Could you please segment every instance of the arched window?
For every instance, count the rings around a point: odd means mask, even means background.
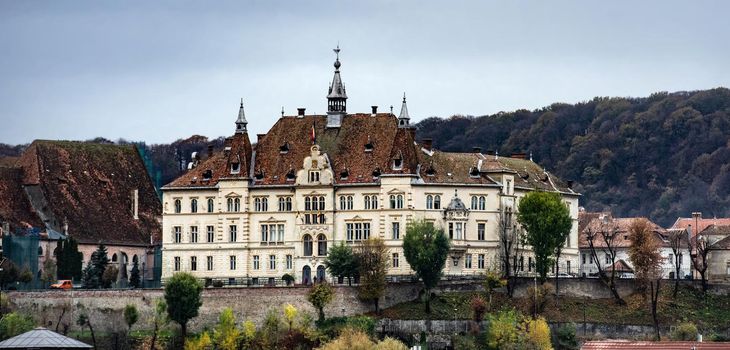
[[[352,210],[354,205],[354,201],[353,196],[347,196],[347,208],[348,210]]]
[[[372,195],[371,198],[371,209],[376,210],[374,209],[378,209],[378,200],[377,195]]]
[[[480,196],[479,199],[479,210],[486,210],[486,197],[484,196]]]
[[[128,257],[126,253],[122,252],[121,254],[122,262],[123,264],[127,264],[128,262]]]
[[[312,238],[310,235],[306,234],[303,238],[303,255],[306,256],[312,256],[313,254],[313,245]]]
[[[325,198],[324,196],[320,196],[319,199],[319,210],[325,210]]]
[[[112,259],[111,260],[112,262],[116,262],[118,261],[118,257],[116,253],[112,255]]]
[[[239,212],[240,210],[240,198],[235,198],[234,201],[234,212]]]
[[[340,196],[340,210],[345,210],[346,208],[346,200],[345,196]]]
[[[396,200],[395,195],[390,195],[389,200],[390,198],[390,207],[391,209],[395,209],[396,207]]]
[[[207,201],[207,211],[208,213],[212,213],[214,210],[214,202],[213,198],[209,198]]]
[[[177,213],[181,213],[181,200],[179,199],[175,199],[174,204],[174,212]]]
[[[197,213],[198,207],[198,200],[196,199],[191,199],[191,213]]]
[[[441,198],[440,195],[435,195],[434,198],[434,209],[440,209]]]
[[[228,198],[227,201],[227,211],[229,212],[233,212],[233,198]]]
[[[426,209],[433,209],[433,196],[431,195],[427,195],[426,200]]]
[[[317,237],[318,249],[318,256],[326,256],[327,254],[327,240],[325,235],[320,233]]]
[[[38,256],[42,256],[43,254],[43,248],[39,246],[38,249]]]
[[[472,196],[471,199],[471,209],[473,210],[477,210],[478,206],[478,197],[476,196]]]
[[[397,208],[399,209],[403,208],[403,195],[398,194],[396,200]]]
[[[307,196],[306,198],[305,196],[305,209],[306,211],[310,211],[311,209],[311,197]]]
[[[137,255],[135,254],[132,259],[133,263],[138,263],[139,261],[139,259]]]

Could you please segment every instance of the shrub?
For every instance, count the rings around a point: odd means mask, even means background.
[[[405,344],[400,341],[393,338],[387,337],[381,341],[377,343],[374,349],[377,350],[408,350],[408,348]]]
[[[312,286],[308,292],[307,296],[307,300],[318,310],[318,321],[321,322],[325,320],[324,308],[327,304],[331,302],[334,297],[334,291],[332,287],[327,283],[319,283]]]
[[[487,310],[488,306],[486,301],[481,296],[477,295],[472,298],[470,303],[472,310],[473,314],[473,318],[475,322],[481,322]]]
[[[574,350],[578,349],[578,342],[576,338],[576,328],[573,323],[569,323],[560,326],[554,331],[552,339],[554,348],[557,350]]]
[[[286,285],[290,285],[295,281],[295,277],[292,275],[288,273],[286,273],[282,276],[282,280],[285,281]]]
[[[26,332],[31,330],[35,327],[35,323],[32,317],[13,312],[3,316],[0,320],[0,340],[4,340]]]
[[[538,314],[542,312],[548,300],[549,296],[555,292],[554,286],[550,283],[544,283],[536,287],[528,287],[527,292],[529,298],[532,303],[532,312],[535,312],[536,309]]]
[[[503,310],[495,314],[489,315],[488,319],[489,323],[486,342],[489,347],[495,349],[502,349],[508,346],[512,346],[518,342],[520,337],[518,326],[521,316],[520,314],[513,310]]]
[[[538,318],[525,321],[523,327],[525,334],[526,344],[528,348],[539,350],[552,350],[550,330],[545,318],[539,317]]]
[[[676,326],[674,330],[671,334],[671,338],[674,340],[693,341],[697,339],[698,334],[698,330],[695,324],[691,322],[683,322]]]
[[[207,332],[203,332],[199,337],[193,340],[189,340],[185,343],[184,348],[186,350],[203,350],[212,349],[213,344],[210,337]]]
[[[318,328],[323,335],[331,339],[337,338],[346,329],[350,329],[362,332],[369,336],[373,336],[375,332],[376,319],[368,316],[353,316],[351,317],[335,317],[327,319],[323,322],[318,322]]]

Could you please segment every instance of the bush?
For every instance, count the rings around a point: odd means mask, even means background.
[[[376,343],[372,341],[370,337],[361,331],[355,330],[349,328],[344,330],[340,336],[317,349],[322,350],[408,350],[407,346],[398,340],[391,338],[386,338],[382,341]]]
[[[562,325],[557,328],[553,334],[552,338],[553,346],[556,350],[574,350],[578,349],[578,342],[576,338],[576,326],[572,323]]]
[[[542,313],[550,295],[555,293],[555,287],[550,283],[546,282],[536,287],[527,287],[527,293],[529,298],[532,303],[532,311],[537,310],[537,313]]]
[[[31,330],[35,327],[35,322],[31,317],[27,315],[23,315],[13,312],[3,316],[0,320],[0,340],[4,340],[13,337]]]
[[[672,340],[689,341],[693,341],[697,339],[698,334],[698,330],[695,324],[691,322],[683,322],[678,325],[675,328],[672,332],[670,336]]]
[[[483,319],[488,307],[487,302],[481,296],[477,295],[471,299],[470,307],[471,306],[473,314],[473,318],[475,322],[481,322]]]
[[[551,335],[549,327],[545,319],[541,317],[534,319],[526,320],[523,325],[525,336],[526,344],[528,348],[540,350],[552,350]]]
[[[350,329],[362,332],[369,336],[373,336],[375,333],[376,319],[368,316],[353,316],[351,317],[335,317],[327,319],[322,322],[318,322],[318,328],[322,334],[331,339],[337,338],[346,329]]]
[[[288,273],[286,273],[282,276],[282,280],[287,284],[285,285],[290,285],[295,281],[295,277],[292,275]]]

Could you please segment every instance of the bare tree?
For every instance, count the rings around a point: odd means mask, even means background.
[[[507,288],[508,296],[512,297],[513,295],[519,271],[516,261],[512,263],[513,258],[516,260],[517,255],[521,248],[522,242],[522,238],[520,232],[515,223],[511,206],[506,208],[498,214],[498,230],[500,246],[500,254],[502,262],[502,269],[503,275],[507,280]]]
[[[681,250],[684,237],[684,230],[675,230],[670,233],[669,237],[669,241],[673,254],[674,258],[675,280],[673,294],[673,298],[676,298],[677,296],[681,271],[682,258],[682,254]]]
[[[702,288],[703,292],[706,292],[708,288],[707,283],[707,279],[706,272],[708,267],[708,263],[707,258],[709,253],[711,249],[706,237],[701,235],[697,235],[694,240],[694,246],[692,250],[691,256],[694,268],[699,272],[701,278]]]
[[[599,224],[594,225],[590,224],[585,230],[591,256],[597,267],[600,281],[609,288],[616,302],[620,305],[625,305],[625,301],[621,297],[617,290],[616,283],[616,273],[615,268],[617,253],[617,249],[615,239],[618,237],[619,229],[608,217],[604,217]],[[598,256],[599,251],[609,258],[607,263],[611,264],[602,268],[601,261]]]
[[[629,233],[632,244],[629,250],[629,256],[634,266],[636,279],[645,286],[647,291],[650,293],[651,309],[655,332],[655,339],[660,341],[659,325],[657,312],[657,308],[660,292],[660,285],[662,276],[662,272],[661,268],[662,258],[659,251],[659,245],[655,238],[652,226],[647,219],[641,218],[633,221],[629,229]]]

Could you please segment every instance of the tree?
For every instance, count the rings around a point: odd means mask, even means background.
[[[95,265],[90,261],[89,261],[83,271],[82,276],[82,287],[86,289],[96,289],[101,285],[100,276],[96,269]]]
[[[295,318],[296,318],[298,312],[296,308],[292,305],[289,303],[287,303],[284,308],[284,317],[287,322],[289,328],[289,332],[291,332],[293,323]]]
[[[435,228],[432,223],[421,220],[417,220],[410,223],[407,227],[403,243],[404,256],[411,267],[416,273],[417,278],[419,278],[423,281],[425,292],[425,309],[427,313],[431,313],[430,306],[430,290],[438,284],[446,261],[450,246],[450,242],[444,233],[443,229]]]
[[[96,349],[96,345],[95,334],[89,317],[84,313],[80,313],[78,316],[77,321],[77,325],[78,325],[83,328],[84,326],[88,327],[92,337],[92,340],[94,349]]]
[[[327,269],[331,275],[341,278],[348,278],[348,285],[351,285],[352,278],[356,276],[358,272],[358,262],[351,246],[342,242],[339,244],[334,246],[328,251],[328,255],[324,262]]]
[[[184,344],[184,350],[207,350],[211,348],[213,344],[210,337],[208,333],[204,331],[200,336],[196,338],[191,340]]]
[[[159,330],[166,325],[169,321],[167,314],[167,305],[164,299],[158,299],[155,304],[155,310],[152,321],[153,323],[153,330],[151,344],[151,348],[152,350],[156,349],[157,338]]]
[[[27,315],[24,315],[12,312],[3,316],[0,320],[0,340],[4,340],[13,337],[31,330],[35,327],[35,323],[31,317]]]
[[[359,268],[360,282],[358,289],[358,295],[361,300],[370,301],[374,304],[375,312],[379,314],[379,300],[383,295],[385,291],[387,270],[389,265],[389,250],[382,239],[370,237],[369,239],[362,241],[356,249],[355,254],[357,258]]]
[[[495,289],[502,287],[510,283],[508,281],[502,280],[496,272],[491,270],[488,270],[485,277],[485,280],[483,284],[488,295],[489,308],[491,309],[492,303],[492,297]]]
[[[318,311],[319,318],[318,319],[319,322],[323,322],[325,319],[325,315],[323,310],[325,306],[331,302],[334,296],[334,292],[332,286],[327,283],[316,283],[309,290],[307,295],[307,299]]]
[[[224,308],[219,317],[219,320],[213,332],[213,343],[217,349],[226,350],[236,350],[238,343],[238,339],[241,333],[237,328],[235,318],[231,308]]]
[[[567,323],[557,328],[553,334],[553,345],[556,350],[575,350],[579,349],[578,342],[576,338],[576,326],[572,323]]]
[[[557,266],[556,273],[556,295],[558,291],[559,258],[563,247],[569,236],[572,225],[572,221],[568,208],[563,202],[560,195],[554,192],[533,191],[525,195],[519,202],[517,220],[526,231],[525,242],[532,247],[535,257],[535,267],[543,284],[546,280],[549,267],[555,262]]]
[[[503,270],[502,271],[503,275],[507,280],[507,292],[509,297],[513,297],[514,289],[519,272],[516,264],[512,267],[512,262],[516,257],[520,249],[524,239],[513,218],[512,207],[508,207],[498,213],[498,229],[500,248],[500,256],[502,263]]]
[[[198,310],[202,304],[201,295],[204,286],[192,275],[188,273],[180,272],[173,275],[167,282],[164,289],[164,296],[167,306],[167,311],[169,318],[179,324],[181,328],[181,333],[184,345],[187,335],[187,322],[198,315]]]
[[[470,304],[473,314],[473,318],[475,322],[479,323],[482,321],[487,310],[487,303],[482,296],[478,295],[471,298]]]
[[[525,340],[527,344],[526,348],[540,350],[552,350],[551,337],[550,329],[546,320],[539,316],[538,318],[530,319],[524,321],[523,328],[525,332]]]
[[[603,220],[590,222],[585,229],[586,237],[589,247],[591,256],[597,267],[600,281],[609,288],[616,302],[620,305],[625,305],[625,302],[618,292],[616,285],[616,273],[615,268],[617,253],[617,248],[615,240],[619,234],[619,228],[607,215]],[[602,267],[598,254],[599,248],[604,255],[609,257],[610,266],[606,267]],[[610,271],[605,271],[607,267]]]
[[[118,275],[119,271],[116,266],[111,265],[113,266],[108,266],[104,271],[103,275],[102,276],[102,288],[111,288],[117,280]]]
[[[520,339],[520,335],[518,327],[521,317],[515,310],[503,310],[495,314],[492,314],[488,316],[489,325],[486,336],[487,346],[492,349],[503,349],[518,343]]]
[[[30,283],[33,279],[33,274],[28,267],[29,266],[25,266],[21,272],[18,278],[18,282],[24,283],[25,284]]]
[[[709,265],[707,260],[709,253],[712,249],[705,236],[701,235],[696,235],[692,240],[694,243],[691,256],[693,265],[695,269],[700,275],[703,293],[708,289],[706,272]]]
[[[76,241],[73,237],[68,237],[67,239],[59,241],[56,250],[58,277],[60,279],[70,279],[78,281],[82,278],[82,255],[78,250],[78,245]]]
[[[629,234],[631,242],[631,246],[629,249],[629,257],[633,264],[637,280],[644,285],[650,294],[651,306],[651,312],[654,324],[655,334],[656,341],[660,339],[657,310],[662,274],[661,268],[662,258],[659,251],[659,245],[655,234],[651,225],[648,220],[643,218],[633,220],[629,228]]]
[[[131,332],[131,329],[134,324],[138,321],[139,315],[137,308],[132,304],[127,304],[124,309],[123,313],[125,322],[128,326],[128,332]]]
[[[0,286],[2,289],[6,289],[7,285],[15,283],[19,279],[20,272],[17,267],[12,261],[8,259],[4,259],[2,264],[2,268],[0,272]]]
[[[130,275],[129,281],[129,285],[134,288],[139,288],[141,285],[140,273],[137,260],[134,260]]]
[[[675,269],[674,273],[675,280],[673,294],[673,298],[677,299],[677,295],[679,287],[679,281],[681,278],[682,252],[681,252],[683,244],[686,240],[686,231],[682,230],[672,230],[669,235],[669,240],[670,246],[672,250],[674,259],[673,264]],[[689,245],[689,242],[686,243]]]
[[[107,255],[107,249],[104,245],[100,243],[96,251],[92,254],[91,258],[91,262],[94,266],[95,270],[98,275],[98,278],[101,282],[103,279],[104,273],[107,268],[109,264],[109,259]]]

